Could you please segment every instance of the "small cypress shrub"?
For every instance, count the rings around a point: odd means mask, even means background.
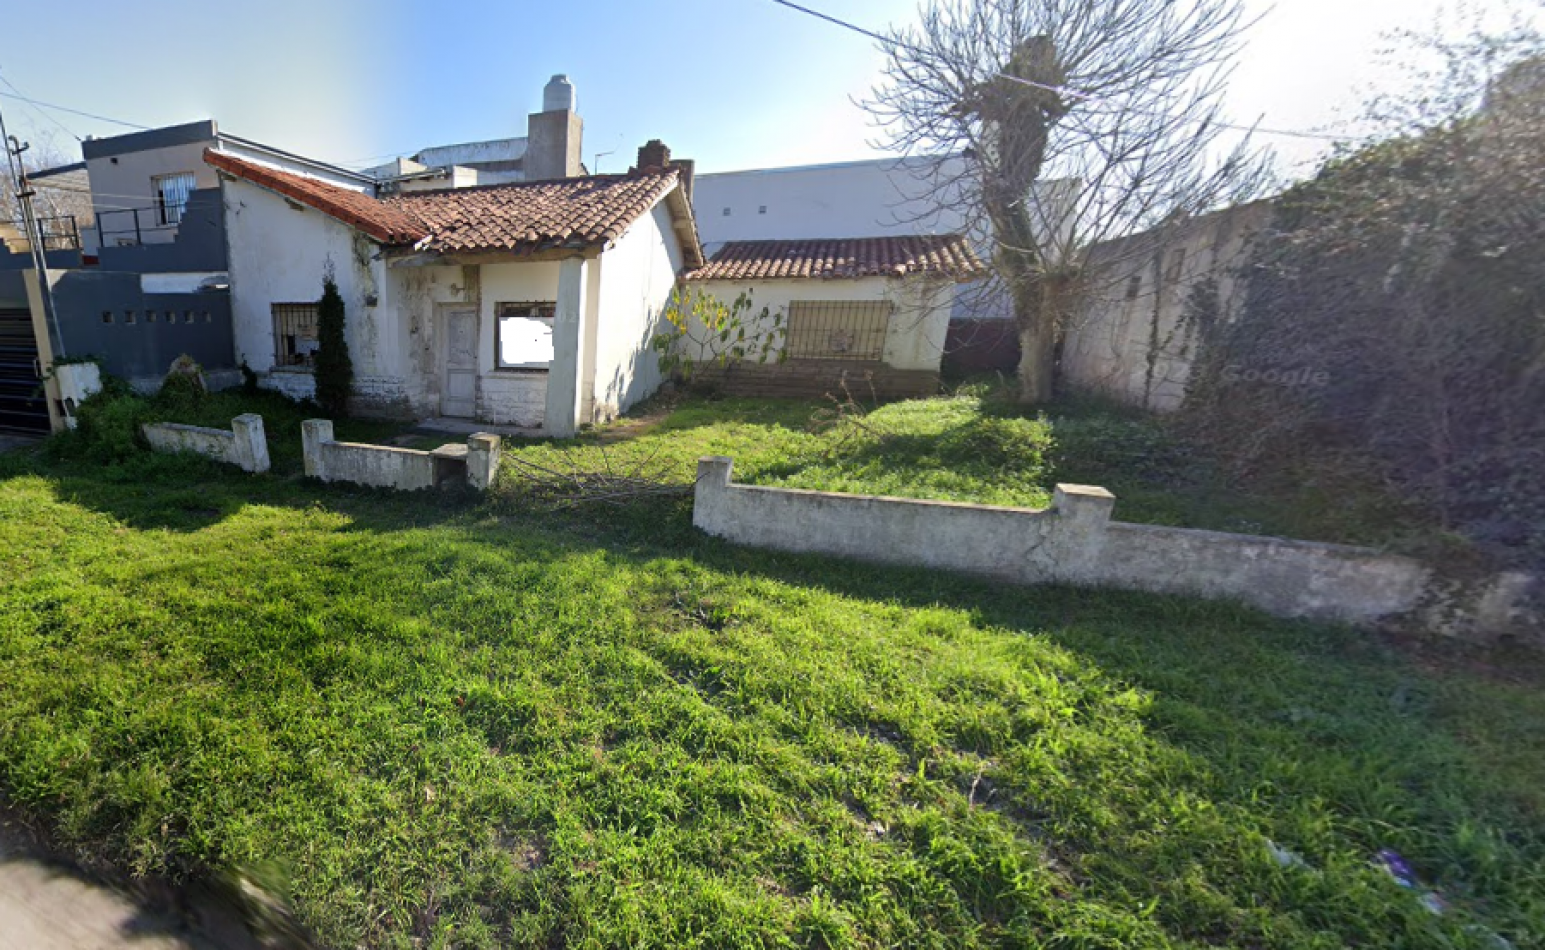
[[[318,349],[315,359],[314,371],[317,402],[329,417],[346,416],[353,375],[352,365],[345,337],[345,306],[331,273],[324,278],[324,287],[318,310]]]

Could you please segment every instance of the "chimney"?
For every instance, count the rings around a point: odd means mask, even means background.
[[[636,167],[637,171],[663,170],[669,166],[671,154],[670,150],[660,139],[653,139],[638,149]]]
[[[566,75],[554,75],[543,90],[543,111],[529,115],[526,153],[522,163],[525,180],[537,180],[574,177],[582,175],[582,122],[575,110],[576,96],[574,88]]]
[[[629,174],[635,174],[673,169],[677,171],[684,196],[690,203],[696,161],[685,159],[672,160],[670,148],[658,139],[653,139],[638,149],[636,165],[630,170]]]

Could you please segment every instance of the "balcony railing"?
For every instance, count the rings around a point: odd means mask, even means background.
[[[150,206],[152,207],[101,210],[96,213],[96,229],[100,247],[138,246],[146,243],[146,236],[169,231],[173,236],[179,227],[183,206]]]

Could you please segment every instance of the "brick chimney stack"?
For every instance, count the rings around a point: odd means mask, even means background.
[[[653,170],[664,170],[670,166],[671,151],[660,139],[653,139],[638,149],[636,171],[645,172]]]
[[[638,149],[636,165],[630,169],[629,174],[637,174],[670,170],[677,170],[682,189],[686,197],[690,202],[695,171],[695,161],[686,159],[672,160],[670,148],[658,139],[653,139]]]

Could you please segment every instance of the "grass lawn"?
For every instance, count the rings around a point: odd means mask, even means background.
[[[555,513],[526,502],[512,478],[490,497],[401,495],[309,483],[293,475],[300,414],[269,416],[277,471],[258,478],[195,460],[138,455],[105,467],[18,453],[0,455],[0,794],[81,855],[139,874],[267,865],[281,868],[300,916],[329,946],[637,946],[1496,947],[1493,932],[1520,948],[1545,946],[1545,696],[1538,673],[1439,648],[1399,649],[1340,628],[1276,621],[1236,606],[1162,597],[999,587],[970,579],[731,548],[692,531],[685,498]],[[527,445],[531,459],[602,451],[615,461],[653,456],[684,468],[703,451],[733,454],[746,481],[1037,504],[1053,479],[1103,482],[1118,493],[1118,518],[1291,523],[1297,516],[1248,497],[1220,504],[1191,462],[1141,450],[1140,423],[1090,414],[1029,421],[967,399],[895,406],[819,435],[804,431],[811,406],[690,403],[627,440],[615,429],[575,446]],[[1379,848],[1398,850],[1452,907],[1436,916],[1371,864]],[[1282,866],[1267,842],[1298,854],[1304,865]],[[236,397],[198,409],[228,418]]]

